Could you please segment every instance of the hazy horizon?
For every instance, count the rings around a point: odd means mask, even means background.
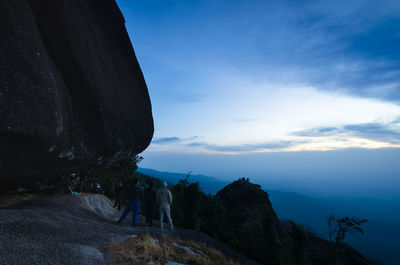
[[[280,189],[327,197],[331,196],[350,197],[365,197],[378,198],[400,202],[400,181],[398,175],[400,171],[400,164],[396,162],[400,154],[400,149],[380,149],[376,150],[348,150],[317,152],[264,153],[228,156],[224,155],[179,154],[173,153],[168,154],[149,152],[143,152],[144,159],[138,166],[168,172],[186,173],[190,171],[194,174],[205,175],[231,181],[241,177],[249,177],[253,182],[261,184],[266,188]]]

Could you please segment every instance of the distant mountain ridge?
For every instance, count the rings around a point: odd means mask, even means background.
[[[188,181],[191,183],[195,182],[199,182],[200,186],[205,193],[209,194],[214,195],[225,186],[231,182],[217,179],[218,178],[202,175],[190,175]],[[137,171],[143,174],[145,174],[153,177],[158,178],[170,183],[175,184],[179,182],[179,180],[185,179],[188,175],[184,173],[163,172],[151,169],[143,168],[138,168]]]
[[[263,264],[271,265],[276,264],[307,264],[311,265],[328,264],[361,265],[380,264],[367,259],[354,249],[345,244],[337,244],[321,238],[305,230],[294,222],[280,220],[275,212],[268,193],[262,189],[260,185],[251,183],[249,179],[240,178],[226,185],[217,179],[199,175],[189,176],[188,182],[178,182],[187,178],[189,174],[164,172],[148,169],[138,169],[138,175],[146,183],[146,176],[156,177],[158,181],[166,181],[170,183],[174,198],[174,203],[171,210],[175,219],[175,224],[180,227],[202,231],[234,249],[245,256]],[[201,183],[206,192],[210,193],[209,186],[215,190],[220,189],[214,196],[207,196],[198,189]]]
[[[318,235],[327,239],[327,218],[331,213],[338,217],[343,216],[353,216],[367,218],[368,222],[363,225],[365,234],[358,234],[350,235],[345,241],[357,249],[366,256],[377,259],[387,265],[398,265],[398,254],[400,251],[398,240],[400,237],[400,228],[396,209],[396,205],[385,206],[385,201],[368,198],[358,198],[351,202],[341,199],[320,199],[289,192],[269,190],[271,201],[279,217],[284,220],[292,220],[299,224],[304,225]]]
[[[377,259],[389,265],[396,265],[398,260],[397,255],[400,251],[397,242],[400,237],[400,226],[398,225],[400,218],[400,210],[396,212],[398,206],[392,202],[389,206],[387,201],[370,198],[359,198],[352,201],[334,198],[328,199],[323,199],[304,195],[294,192],[266,189],[269,193],[271,202],[278,216],[282,220],[292,220],[299,224],[303,225],[309,230],[326,239],[328,230],[327,225],[327,216],[334,213],[337,217],[346,215],[362,217],[370,220],[364,226],[366,234],[362,235],[349,236],[346,241],[369,257]],[[230,183],[213,177],[200,175],[192,175],[189,179],[190,183],[198,181],[205,193],[214,194]],[[181,179],[186,178],[186,174],[180,173],[162,172],[150,169],[139,168],[138,171],[144,174],[159,178],[171,183],[176,184]]]

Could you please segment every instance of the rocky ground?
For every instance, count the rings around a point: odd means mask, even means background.
[[[154,238],[162,238],[162,233],[157,226],[149,228],[143,225],[143,217],[139,217],[139,225],[135,228],[130,226],[131,220],[127,219],[121,227],[114,222],[119,218],[120,212],[112,208],[112,204],[105,196],[97,194],[88,194],[86,195],[49,195],[21,201],[8,205],[3,201],[0,205],[0,264],[107,264],[111,262],[112,257],[106,250],[110,244],[126,241],[138,235],[148,234]],[[176,228],[172,234],[168,232],[170,237],[182,240],[189,240],[199,242],[219,250],[226,256],[240,264],[257,264],[254,262],[246,259],[204,234],[195,231]]]

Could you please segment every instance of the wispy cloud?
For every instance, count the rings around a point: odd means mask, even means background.
[[[152,140],[152,144],[166,144],[182,142],[182,139],[178,137],[165,137],[161,138],[157,138]]]
[[[395,129],[389,126],[381,124],[375,123],[369,123],[371,124],[366,124],[348,125],[344,127],[344,130],[351,133],[356,136],[365,138],[375,140],[383,141],[395,144],[400,144],[400,128]]]
[[[244,67],[243,71],[259,72],[268,69],[260,75],[291,82],[299,82],[317,87],[322,90],[336,90],[341,89],[361,97],[373,97],[400,102],[400,75],[396,73],[400,67],[400,53],[398,48],[400,44],[400,35],[396,33],[400,25],[400,5],[398,1],[383,1],[379,7],[372,1],[355,0],[350,3],[343,1],[311,1],[295,3],[288,5],[284,0],[271,7],[271,13],[268,19],[264,19],[254,16],[253,30],[257,32],[257,37],[249,36],[264,44],[256,46],[258,54],[253,54],[262,59],[251,61],[252,65]],[[264,7],[269,4],[261,3]]]
[[[207,97],[208,96],[204,94],[192,93],[182,93],[179,95],[172,95],[170,96],[171,100],[177,103],[195,103],[204,101]]]
[[[334,127],[318,127],[320,128],[316,128],[304,130],[292,133],[294,134],[292,135],[308,137],[313,137],[330,136],[338,132],[338,128]]]
[[[304,130],[292,133],[294,135],[304,137],[332,137],[330,136],[354,137],[361,138],[393,144],[400,144],[400,126],[395,125],[396,121],[388,124],[375,123],[355,124],[351,124],[340,127],[321,127]]]
[[[202,137],[196,136],[187,137],[181,138],[183,137],[172,136],[174,137],[159,137],[155,138],[152,140],[152,144],[164,145],[171,144],[178,144],[176,143],[186,144],[190,141],[195,141],[201,138]]]
[[[229,145],[217,145],[208,143],[200,142],[192,142],[184,145],[190,147],[203,148],[210,151],[222,152],[231,153],[256,152],[266,150],[274,150],[287,148],[300,143],[299,141],[292,141],[294,142],[286,141],[275,141],[277,142],[272,142],[256,144]]]

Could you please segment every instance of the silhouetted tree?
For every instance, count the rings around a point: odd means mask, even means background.
[[[331,242],[334,235],[335,237],[335,242],[338,244],[342,243],[346,235],[350,233],[360,233],[364,234],[364,230],[361,227],[362,224],[369,221],[366,219],[359,219],[355,217],[350,217],[336,218],[332,215],[328,217],[329,238],[330,238]]]

